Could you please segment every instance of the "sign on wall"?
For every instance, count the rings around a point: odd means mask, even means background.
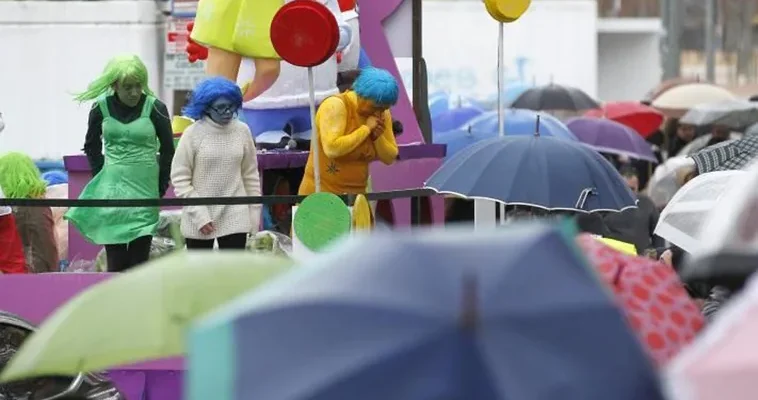
[[[182,18],[170,17],[167,23],[167,29],[164,59],[164,88],[170,90],[192,90],[197,84],[201,80],[205,77],[205,64],[202,60],[191,64],[187,58],[185,50],[189,36],[187,29],[187,24],[193,20],[190,18]]]

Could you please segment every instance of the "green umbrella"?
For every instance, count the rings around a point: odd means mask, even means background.
[[[189,324],[195,319],[289,269],[291,262],[286,259],[243,252],[177,252],[88,288],[56,311],[40,327],[23,345],[3,371],[0,380],[4,382],[41,376],[73,376],[80,372],[100,371],[114,366],[182,355],[185,349],[184,333]]]

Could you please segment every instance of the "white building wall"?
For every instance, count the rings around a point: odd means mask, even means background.
[[[0,151],[22,151],[36,158],[59,158],[63,155],[79,153],[83,143],[87,122],[88,106],[72,102],[72,94],[86,89],[88,83],[97,77],[111,57],[120,53],[137,53],[149,67],[151,88],[160,92],[160,67],[163,56],[163,18],[154,1],[0,1],[0,109],[6,124],[6,129],[0,137]]]

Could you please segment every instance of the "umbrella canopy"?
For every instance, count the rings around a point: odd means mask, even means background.
[[[559,85],[551,84],[528,89],[515,99],[511,104],[512,108],[528,109],[537,111],[544,110],[556,110],[581,111],[600,108],[600,105],[591,97],[580,89],[568,86]]]
[[[733,129],[742,129],[758,122],[758,103],[735,99],[697,105],[689,110],[680,120],[681,123],[697,126],[716,125],[727,127]]]
[[[600,276],[610,287],[618,299],[632,327],[651,355],[659,365],[665,364],[694,339],[704,325],[703,315],[688,294],[674,269],[664,263],[644,257],[626,255],[606,245],[590,235],[584,234],[576,238],[580,247],[588,257]]]
[[[666,205],[681,187],[678,175],[681,171],[690,167],[694,168],[694,162],[691,158],[685,157],[671,157],[662,164],[657,166],[645,190],[646,194],[650,197],[657,207],[662,208]]]
[[[688,252],[692,252],[702,245],[702,241],[712,239],[710,234],[705,237],[701,236],[702,227],[711,211],[722,206],[727,196],[745,177],[745,172],[738,170],[706,173],[699,175],[685,184],[674,196],[662,211],[655,229],[655,234]]]
[[[439,92],[429,96],[428,104],[429,106],[431,118],[434,118],[443,113],[452,109],[464,107],[471,107],[480,108],[479,104],[475,101],[466,97],[443,92]]]
[[[573,230],[542,224],[516,224],[506,229],[489,232],[447,230],[385,233],[351,238],[342,248],[315,258],[294,273],[217,311],[196,325],[191,332],[188,358],[188,399],[344,400],[509,399],[615,400],[662,399],[651,364],[621,314],[573,243]]]
[[[682,117],[688,111],[693,108],[702,104],[733,100],[737,99],[735,95],[721,87],[704,83],[691,83],[677,86],[671,89],[666,91],[654,100],[651,105],[669,117],[678,118]]]
[[[613,120],[631,128],[644,138],[648,137],[659,129],[663,123],[664,117],[660,112],[651,107],[642,104],[638,102],[611,102],[603,104],[602,108],[587,111],[584,116],[591,117],[601,117]]]
[[[461,107],[443,112],[432,119],[432,128],[434,132],[444,132],[460,128],[462,126],[481,114],[484,111],[475,107]]]
[[[506,136],[521,136],[525,135],[534,136],[538,129],[541,136],[556,137],[576,141],[577,139],[567,126],[554,117],[529,110],[507,109],[504,114],[504,130]],[[498,137],[498,118],[497,111],[485,113],[466,124],[459,129],[434,135],[434,143],[447,144],[447,158],[476,142],[486,139]]]
[[[747,136],[742,139],[723,143],[708,147],[692,155],[691,158],[695,161],[698,173],[702,174],[709,172],[741,169],[747,166],[758,154],[758,136]]]
[[[566,125],[579,140],[594,149],[601,152],[620,155],[628,157],[657,163],[657,160],[650,144],[643,139],[637,132],[627,126],[609,119],[601,118],[581,117],[569,120]]]
[[[503,96],[503,102],[506,106],[510,106],[519,96],[528,90],[534,87],[534,85],[521,82],[513,82],[505,85]]]
[[[681,149],[678,153],[678,155],[685,156],[689,156],[694,154],[707,147],[709,142],[712,138],[712,134],[706,134],[696,138],[689,143]],[[741,134],[733,132],[729,134],[729,141],[737,140],[742,138]],[[721,142],[717,144],[725,143],[726,142]]]
[[[755,340],[758,335],[758,279],[752,279],[744,291],[731,299],[724,309],[719,312],[718,317],[696,341],[692,346],[685,350],[671,362],[664,375],[669,399],[674,400],[753,400],[758,389],[758,354],[755,350]]]
[[[184,332],[193,319],[253,288],[272,277],[288,270],[290,262],[285,259],[260,256],[245,252],[179,252],[150,262],[127,273],[119,274],[82,292],[51,315],[24,344],[1,374],[0,379],[7,381],[47,375],[73,376],[80,372],[100,371],[118,365],[182,355],[184,351]]]
[[[642,101],[649,104],[662,94],[669,90],[681,85],[693,83],[700,83],[700,79],[697,77],[680,77],[667,80],[660,83],[650,90],[645,96]]]
[[[747,128],[745,132],[745,136],[747,136],[758,135],[758,123],[756,123]]]
[[[480,141],[459,152],[445,162],[426,182],[426,186],[440,193],[451,194],[469,198],[491,200],[507,204],[537,207],[545,210],[590,212],[599,211],[616,211],[635,207],[636,200],[623,179],[612,165],[597,152],[575,141],[539,136],[515,136]]]
[[[728,192],[724,194],[717,207],[713,207],[702,225],[701,231],[707,233],[697,247],[692,248],[692,261],[686,264],[682,271],[683,278],[693,281],[717,282],[723,280],[730,284],[735,280],[740,283],[758,269],[758,164],[754,163],[736,179]]]

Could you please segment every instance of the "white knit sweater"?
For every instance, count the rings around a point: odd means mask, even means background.
[[[262,194],[255,145],[248,126],[236,119],[226,126],[221,126],[205,118],[196,122],[185,130],[176,150],[172,165],[171,179],[175,194],[180,198],[258,196]],[[238,233],[257,232],[260,221],[260,205],[213,205],[209,206],[188,206],[184,208],[181,221],[181,232],[186,238],[197,239],[211,239]],[[200,234],[200,228],[212,221],[216,230],[210,235]]]

